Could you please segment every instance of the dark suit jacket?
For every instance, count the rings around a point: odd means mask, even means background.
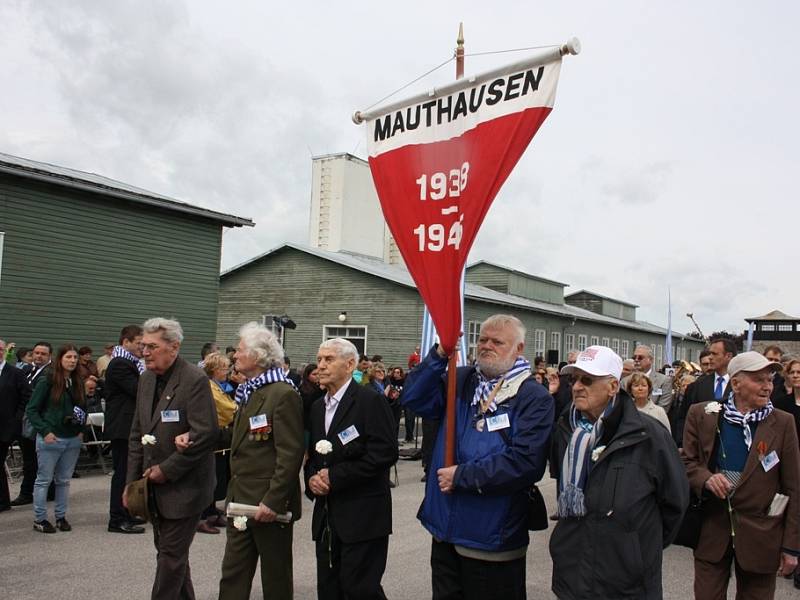
[[[392,527],[391,495],[389,485],[389,470],[398,457],[395,422],[387,401],[372,389],[351,381],[334,414],[327,436],[324,429],[325,408],[324,397],[315,402],[311,410],[311,440],[305,474],[306,481],[324,467],[328,467],[331,489],[327,496],[315,498],[312,526],[312,536],[315,541],[321,539],[325,522],[326,504],[330,526],[344,543],[355,543],[374,539],[391,534]],[[333,446],[333,451],[324,458],[315,451],[316,442],[326,438]],[[355,425],[358,436],[344,445],[337,434]]]
[[[798,434],[800,437],[800,408],[795,401],[794,396],[794,392],[787,393],[782,383],[781,387],[777,394],[773,392],[771,399],[775,408],[782,410],[792,415],[794,419]]]
[[[105,386],[104,390],[106,402],[105,419],[105,437],[110,440],[123,439],[129,439],[131,427],[135,412],[139,372],[137,366],[129,360],[121,357],[115,357],[110,362],[105,373]]]
[[[687,387],[685,395],[685,403],[687,407],[699,403],[715,401],[714,390],[717,374],[713,372],[701,376]],[[730,379],[723,393],[723,399],[727,398],[731,390]]]
[[[156,375],[151,371],[144,371],[139,381],[135,414],[130,432],[127,483],[140,479],[145,469],[158,464],[168,481],[153,487],[160,515],[171,520],[199,515],[212,502],[215,483],[215,470],[213,453],[218,437],[218,424],[215,406],[207,377],[201,370],[178,357],[173,371],[153,412],[153,402],[156,386]],[[181,454],[177,452],[174,442],[176,436],[189,431],[193,444]],[[179,410],[179,422],[162,422],[162,413],[166,410]],[[142,434],[155,435],[156,445],[141,445]]]
[[[237,411],[233,426],[230,461],[232,478],[229,483],[227,501],[255,505],[262,503],[279,514],[292,511],[292,520],[299,520],[301,513],[299,473],[302,465],[305,448],[301,399],[288,383],[276,382],[265,386],[254,392],[245,406]],[[266,440],[250,440],[249,418],[265,414],[272,429]]]
[[[7,362],[0,373],[0,441],[9,442],[21,433],[21,422],[26,406],[31,395],[31,390],[22,371]]]
[[[758,425],[740,482],[731,500],[735,521],[736,560],[745,571],[773,575],[779,566],[781,549],[800,550],[800,531],[797,526],[800,507],[800,450],[793,417],[776,409]],[[714,450],[718,423],[722,413],[705,413],[706,403],[699,403],[689,409],[683,441],[683,458],[692,491],[697,495],[706,498],[701,536],[694,554],[696,558],[710,562],[719,562],[728,548],[731,538],[731,524],[727,503],[706,491],[703,484],[716,471]],[[777,491],[789,497],[788,506],[781,517],[767,517],[767,511]],[[766,445],[767,453],[776,452],[780,462],[766,473],[760,462],[757,449],[761,441]]]

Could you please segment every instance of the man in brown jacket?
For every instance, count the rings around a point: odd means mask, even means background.
[[[157,556],[157,568],[151,598],[168,600],[191,600],[195,598],[190,572],[188,554],[201,513],[212,502],[215,483],[213,451],[218,438],[218,422],[208,380],[204,373],[178,356],[183,334],[180,324],[173,320],[154,318],[143,323],[143,353],[146,369],[139,379],[135,413],[130,431],[127,482],[148,476],[154,506],[153,530]],[[189,433],[192,445],[181,453],[177,451],[174,440],[179,434]]]
[[[770,399],[776,365],[756,352],[745,352],[732,359],[728,366],[732,389],[728,397],[721,400],[696,404],[690,408],[686,423],[683,448],[687,473],[693,493],[705,498],[702,530],[695,553],[695,597],[699,600],[725,598],[732,561],[735,565],[738,599],[768,600],[774,597],[776,569],[788,576],[795,569],[800,548],[798,513],[800,509],[800,452],[793,419],[789,414],[773,409]],[[788,504],[782,504],[784,496],[788,496]]]

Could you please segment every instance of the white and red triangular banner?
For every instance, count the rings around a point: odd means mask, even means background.
[[[460,279],[470,248],[494,198],[553,106],[562,59],[555,57],[545,64],[521,68],[512,64],[507,72],[495,71],[492,79],[473,82],[465,79],[463,89],[425,100],[420,99],[386,112],[367,116],[369,162],[385,218],[408,268],[435,323],[443,349],[450,353],[455,346],[461,327]],[[521,220],[527,220],[530,215],[520,215]]]

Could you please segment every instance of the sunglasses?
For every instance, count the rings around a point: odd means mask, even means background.
[[[579,382],[585,387],[589,387],[593,385],[597,381],[601,379],[600,377],[596,378],[591,377],[587,375],[573,376],[575,375],[569,377],[569,383],[571,386],[578,382]]]
[[[634,355],[633,358],[633,360],[639,361],[643,360],[648,357],[644,355]]]

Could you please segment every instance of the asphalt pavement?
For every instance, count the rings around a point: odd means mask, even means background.
[[[27,506],[0,513],[0,596],[5,600],[23,600],[95,598],[107,600],[149,598],[155,567],[155,556],[150,525],[143,535],[125,535],[106,532],[110,477],[97,472],[71,481],[69,518],[73,532],[46,535],[32,530],[32,508]],[[415,518],[423,493],[420,461],[400,461],[397,468],[400,483],[393,491],[394,534],[390,538],[388,565],[383,581],[386,594],[390,600],[412,600],[430,598],[429,536]],[[224,532],[218,535],[197,534],[191,549],[190,561],[197,600],[216,599],[225,539]],[[304,516],[294,527],[294,566],[295,598],[302,600],[316,598],[314,546],[310,534],[311,503],[304,499]],[[550,589],[551,565],[548,549],[549,532],[533,533],[527,560],[527,590],[529,600],[553,599]],[[665,553],[663,575],[665,599],[685,600],[692,597],[693,568],[691,550],[671,546]],[[793,588],[791,581],[778,578],[777,599],[800,598],[800,591]],[[547,478],[540,486],[551,511],[554,500],[554,483]],[[262,598],[260,580],[256,575],[251,598]],[[12,499],[18,490],[18,482],[12,482]],[[733,582],[729,590],[729,598],[734,598]]]

